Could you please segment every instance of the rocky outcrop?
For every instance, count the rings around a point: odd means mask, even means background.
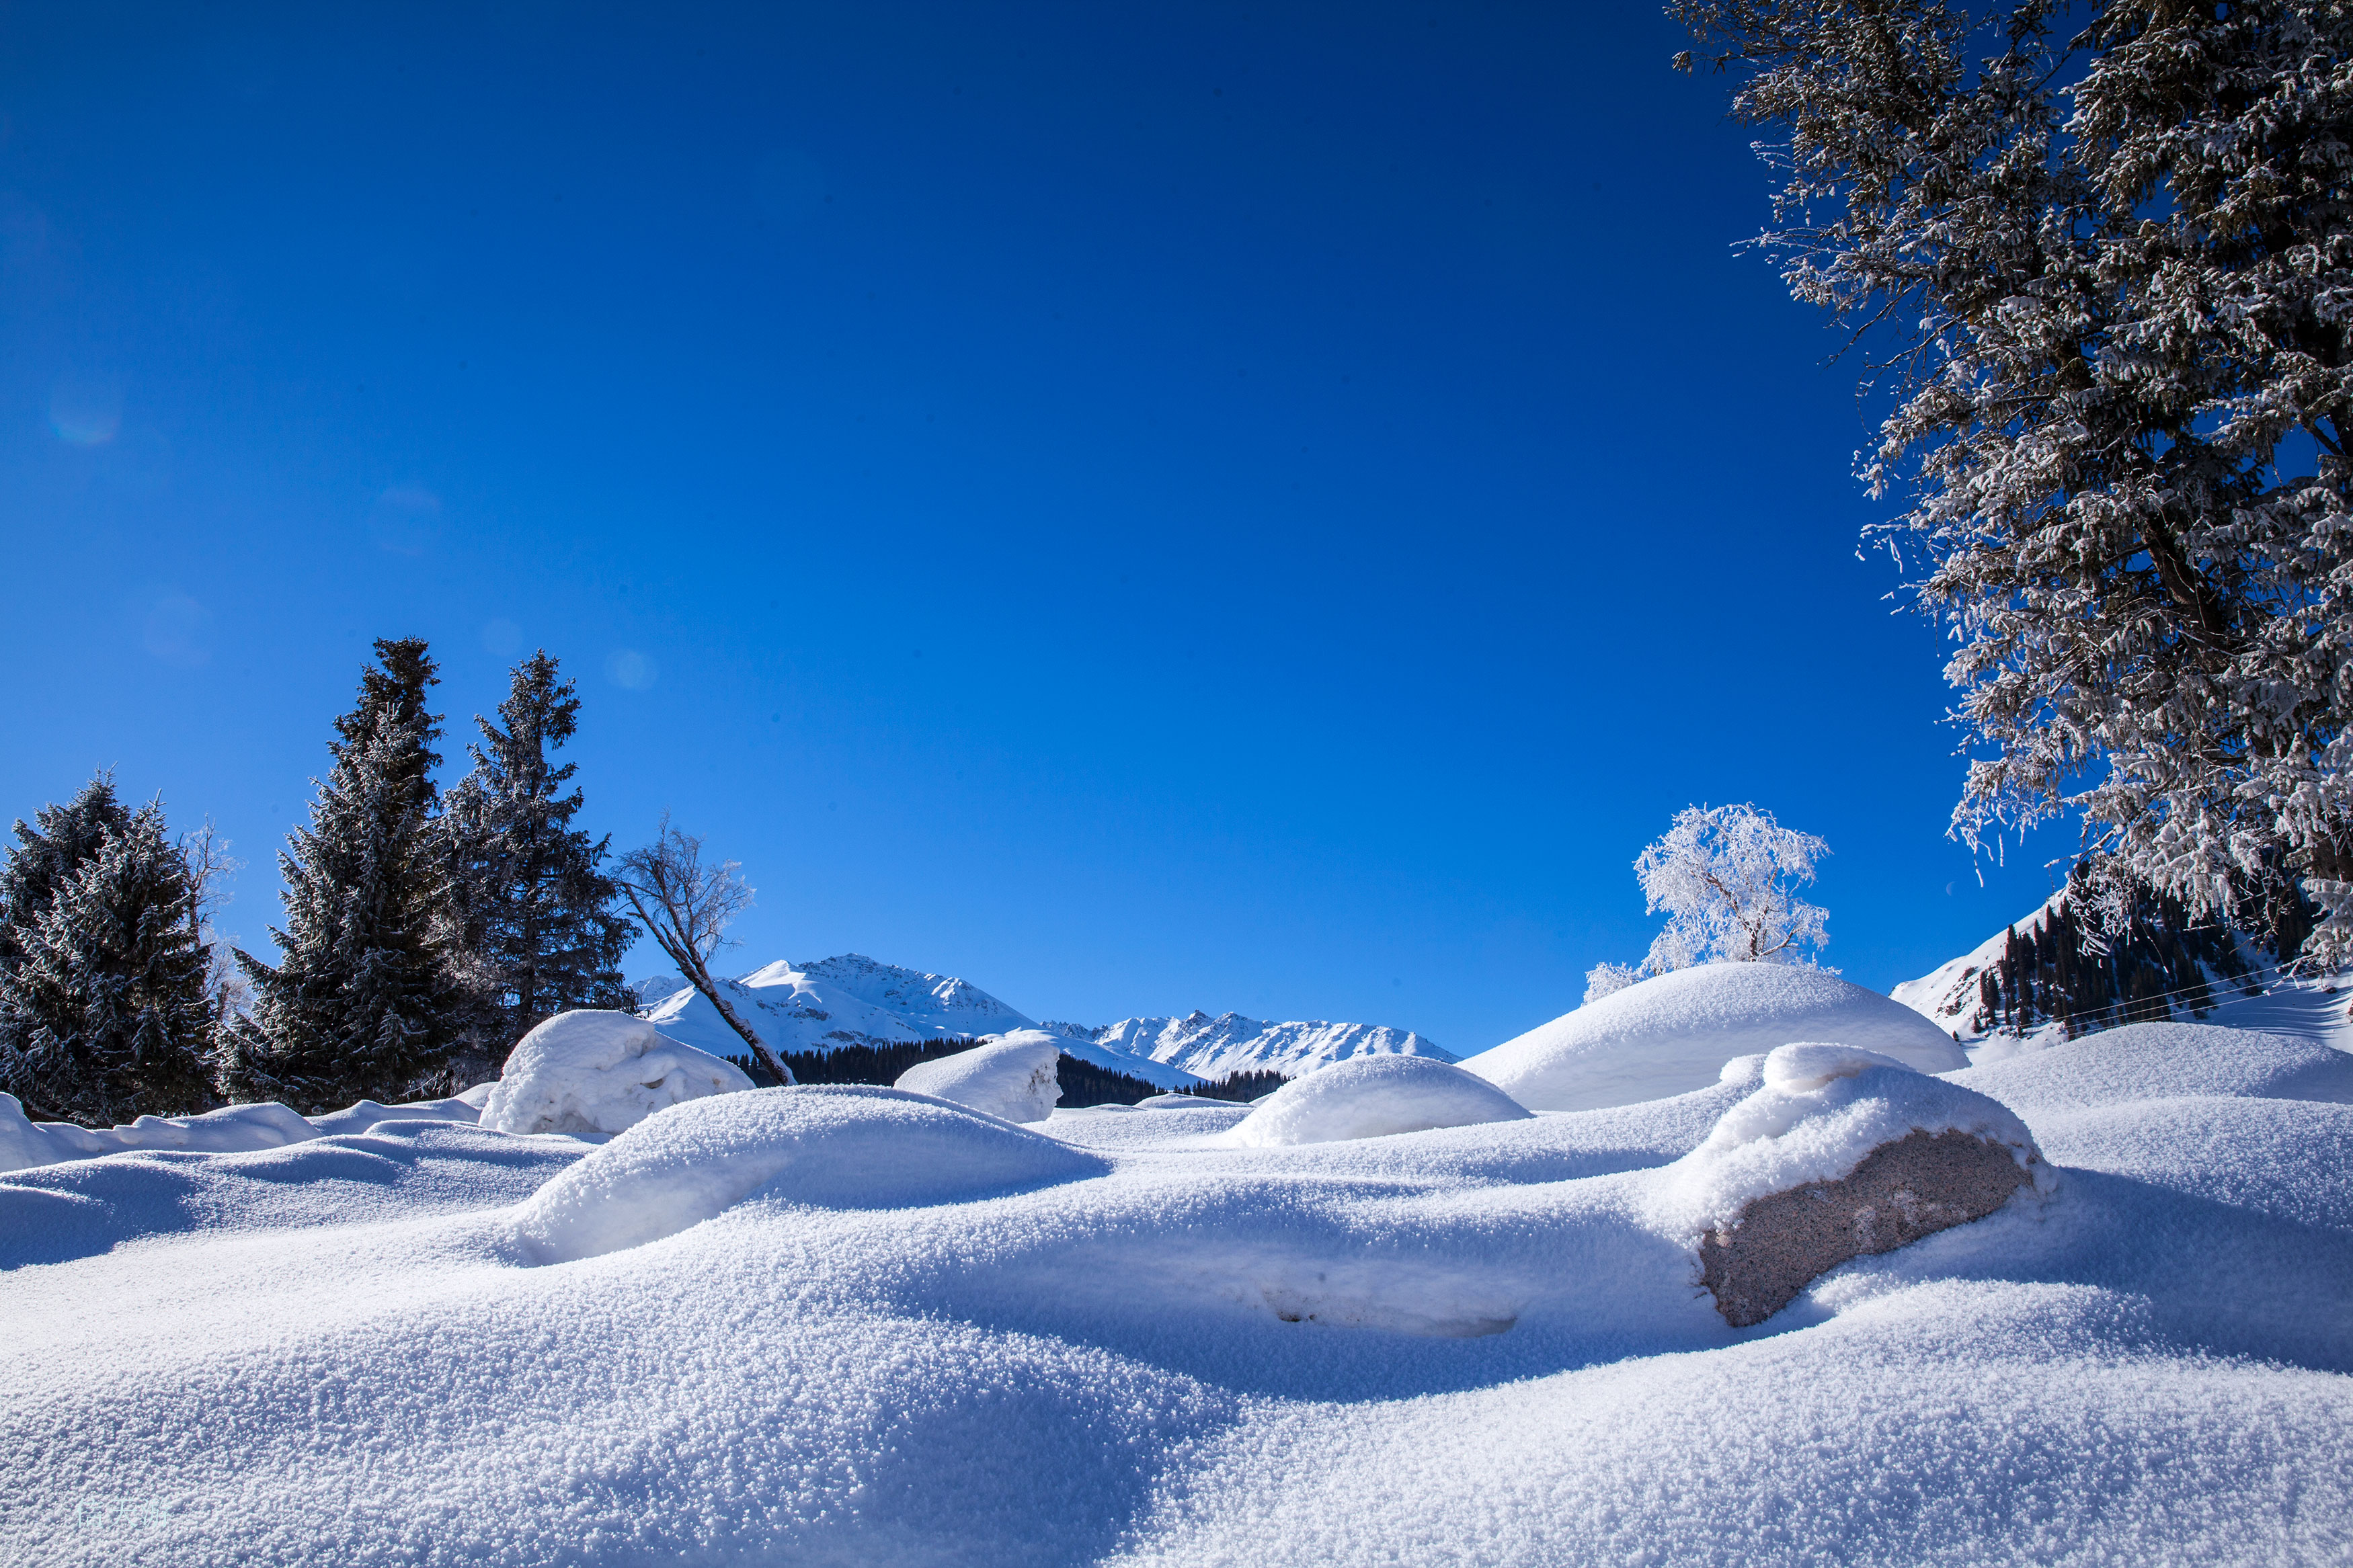
[[[1770,1318],[1821,1274],[1858,1257],[1890,1251],[1936,1231],[1983,1217],[2000,1207],[2032,1180],[2008,1146],[1957,1131],[1915,1131],[1871,1152],[1846,1177],[1812,1182],[1750,1202],[1731,1226],[1710,1231],[1699,1244],[1704,1282],[1730,1325],[1746,1328]]]

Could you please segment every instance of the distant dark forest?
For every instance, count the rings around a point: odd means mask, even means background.
[[[926,1040],[880,1045],[847,1045],[831,1050],[779,1053],[797,1084],[848,1083],[890,1085],[913,1066],[974,1048],[984,1041],[970,1037],[937,1037]],[[1167,1090],[1146,1080],[1104,1068],[1065,1052],[1057,1068],[1062,1108],[1080,1108],[1107,1104],[1133,1104]],[[1256,1099],[1288,1081],[1283,1074],[1271,1071],[1244,1071],[1178,1092],[1238,1102]],[[727,1058],[761,1087],[773,1087],[776,1080],[747,1055]]]

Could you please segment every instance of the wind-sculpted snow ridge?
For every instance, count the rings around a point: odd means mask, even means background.
[[[0,1173],[135,1151],[175,1151],[194,1152],[243,1152],[277,1148],[325,1136],[366,1131],[381,1122],[407,1120],[476,1121],[477,1106],[457,1098],[392,1106],[367,1100],[340,1110],[306,1119],[282,1104],[269,1102],[231,1105],[195,1116],[171,1118],[142,1116],[131,1123],[106,1129],[87,1129],[71,1123],[31,1122],[15,1096],[0,1092]]]
[[[1726,1061],[1798,1041],[1825,1041],[1880,1052],[1922,1072],[1951,1071],[1969,1065],[1960,1047],[1911,1009],[1822,970],[1806,966],[1746,963],[1708,964],[1662,974],[1623,988],[1461,1063],[1535,1110],[1577,1110],[1633,1102],[1692,1090],[1715,1080]]]
[[[656,1561],[1002,1565],[1342,1563],[1536,1564],[2337,1563],[2353,1556],[2353,1105],[2327,1047],[2210,1027],[2102,1036],[1939,1081],[1839,1048],[1736,1059],[1688,1094],[1614,1108],[1263,1149],[1229,1142],[1244,1107],[1061,1109],[1029,1128],[883,1088],[797,1088],[722,1094],[663,1109],[608,1142],[417,1119],[248,1153],[123,1152],[0,1177],[1,1473],[37,1481],[0,1489],[0,1562],[50,1565],[633,1564]],[[1757,1328],[1730,1328],[1704,1289],[1681,1197],[1714,1142],[1759,1184],[1829,1171],[1870,1136],[1927,1121],[2039,1145],[2055,1188],[1822,1275]]]
[[[1250,1018],[1230,1012],[1213,1017],[1198,1010],[1184,1017],[1134,1017],[1083,1033],[1092,1039],[1124,1054],[1178,1068],[1203,1079],[1217,1079],[1238,1072],[1274,1070],[1294,1078],[1335,1061],[1368,1055],[1398,1054],[1451,1062],[1455,1057],[1412,1031],[1363,1024],[1313,1021],[1272,1023]],[[1081,1026],[1056,1026],[1069,1032]]]

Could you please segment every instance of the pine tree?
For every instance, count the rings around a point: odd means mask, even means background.
[[[2004,826],[2080,814],[2093,848],[2126,876],[2200,913],[2278,907],[2290,878],[2324,910],[2317,956],[2353,952],[2353,8],[2311,0],[2064,6],[2054,0],[1672,0],[1716,68],[1735,73],[1735,117],[1773,136],[1759,148],[1781,180],[1765,243],[1796,298],[1827,308],[1862,337],[1890,405],[1861,471],[1876,494],[1907,492],[1914,504],[1878,534],[1910,573],[1915,604],[1946,623],[1957,645],[1947,668],[1971,760],[1955,828],[1974,843]]]
[[[510,697],[498,708],[499,723],[477,715],[480,742],[469,747],[475,766],[448,795],[446,820],[453,860],[453,880],[480,1009],[478,1028],[492,1070],[526,1031],[553,1014],[572,1007],[634,1008],[618,965],[635,928],[613,909],[620,895],[616,883],[600,870],[609,840],[595,840],[570,824],[584,802],[581,791],[562,792],[577,769],[550,757],[575,734],[580,703],[574,683],[559,680],[557,661],[542,650],[512,670]]]
[[[280,860],[287,924],[271,931],[283,957],[275,968],[239,952],[255,991],[254,1009],[232,1031],[223,1051],[222,1089],[235,1099],[273,1098],[310,1113],[365,1098],[395,1100],[446,1063],[459,1038],[469,997],[457,977],[459,939],[448,907],[449,889],[430,771],[438,763],[438,716],[426,711],[427,691],[438,679],[422,639],[377,640],[378,666],[364,671],[357,707],[336,721],[332,767],[311,807],[310,826],[294,830]]]
[[[209,1105],[213,1015],[206,989],[211,952],[202,936],[199,891],[185,852],[167,837],[160,803],[125,815],[102,773],[69,806],[42,811],[39,830],[16,824],[19,842],[0,881],[0,928],[8,952],[0,964],[0,1084],[36,1116],[104,1127],[145,1114],[178,1115]]]

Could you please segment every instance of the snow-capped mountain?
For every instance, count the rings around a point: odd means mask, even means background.
[[[990,1035],[1039,1026],[1035,1021],[962,979],[887,964],[855,953],[797,966],[782,960],[722,984],[732,1005],[771,1047],[780,1052],[823,1051],[839,1047]],[[740,1056],[745,1045],[706,998],[674,974],[638,982],[640,1013],[665,1036],[714,1055]],[[1098,1065],[1171,1089],[1198,1082],[1194,1074],[1077,1037],[1065,1049]]]
[[[1350,1056],[1388,1053],[1416,1055],[1451,1063],[1456,1058],[1415,1033],[1386,1026],[1319,1021],[1264,1022],[1233,1014],[1126,1019],[1103,1027],[1059,1023],[1040,1024],[965,981],[846,954],[803,965],[776,962],[723,984],[733,1005],[772,1047],[785,1053],[1042,1027],[1064,1038],[1066,1051],[1103,1068],[1173,1089],[1240,1071],[1273,1069],[1293,1077]],[[744,1044],[710,1003],[675,974],[661,974],[634,984],[641,1014],[667,1037],[719,1056],[743,1055]]]
[[[1939,1026],[1967,1041],[1985,1034],[1991,1024],[1980,1021],[1981,999],[1979,977],[1999,966],[2013,931],[2034,929],[2052,915],[2067,896],[2063,889],[2013,925],[1993,934],[1976,948],[1947,962],[1927,974],[1895,985],[1890,994],[1893,999],[1919,1012]]]
[[[1320,1021],[1265,1022],[1229,1012],[1214,1017],[1198,1010],[1185,1017],[1133,1017],[1090,1032],[1071,1025],[1048,1026],[1065,1032],[1077,1031],[1099,1044],[1136,1058],[1177,1067],[1206,1079],[1218,1079],[1238,1071],[1277,1070],[1294,1077],[1334,1061],[1357,1056],[1381,1054],[1414,1055],[1451,1063],[1458,1058],[1414,1032],[1379,1026]]]

